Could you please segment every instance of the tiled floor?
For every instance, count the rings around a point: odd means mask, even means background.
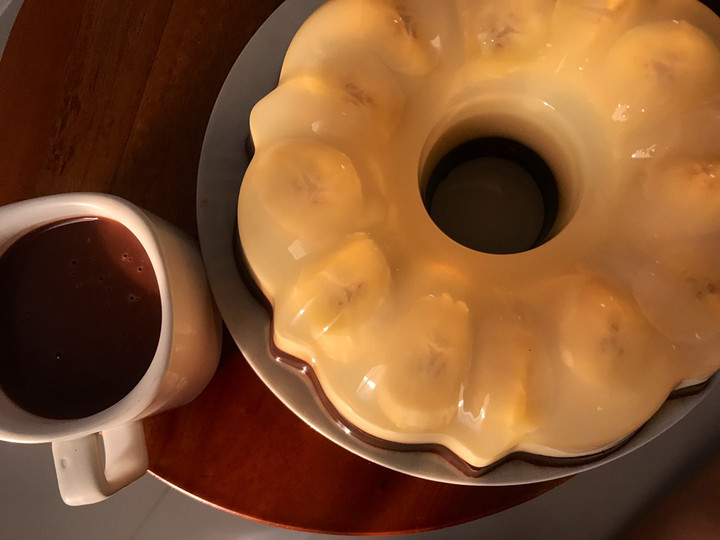
[[[209,539],[213,540],[248,539],[297,540],[317,537],[312,534],[291,531],[256,523],[208,506],[170,487],[149,475],[104,502],[86,507],[67,507],[60,500],[56,485],[49,445],[18,445],[0,442],[0,539],[116,539],[160,540]],[[614,537],[659,495],[679,481],[688,478],[705,463],[720,454],[720,385],[716,388],[686,419],[644,448],[597,470],[578,476],[552,492],[518,507],[476,522],[441,531],[413,535],[414,539],[442,540],[472,538],[512,539],[521,538],[548,539],[582,537],[588,539],[602,539]],[[0,0],[0,55],[13,20],[22,0]]]
[[[66,507],[58,496],[49,446],[0,443],[0,539],[70,539],[79,540],[99,538],[151,540],[164,539],[210,539],[215,540],[246,539],[300,540],[316,536],[272,527],[227,514],[193,499],[149,475],[105,502],[87,507]],[[581,530],[584,539],[604,539],[613,537],[660,494],[677,482],[685,479],[715,455],[720,457],[720,386],[716,386],[711,394],[681,422],[644,448],[597,470],[580,475],[553,491],[523,505],[479,521],[450,529],[412,536],[418,539],[439,540],[479,538],[505,539],[534,538],[539,539],[572,538]]]

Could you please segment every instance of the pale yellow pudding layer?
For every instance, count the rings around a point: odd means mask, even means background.
[[[720,19],[695,0],[461,0],[451,1],[331,0],[302,25],[287,53],[278,88],[257,104],[249,120],[256,152],[241,186],[238,213],[240,239],[250,272],[273,306],[274,341],[280,349],[311,364],[330,402],[349,423],[376,437],[396,442],[442,444],[473,466],[485,466],[517,450],[555,456],[591,454],[621,441],[648,420],[678,385],[708,378],[720,364]],[[550,240],[531,251],[509,255],[484,254],[465,248],[444,235],[429,218],[420,197],[430,171],[443,155],[462,142],[484,136],[504,136],[526,144],[545,159],[557,177],[561,209]]]

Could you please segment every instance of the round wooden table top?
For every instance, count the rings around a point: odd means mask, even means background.
[[[9,39],[0,67],[0,205],[42,195],[74,191],[106,191],[130,200],[197,236],[195,207],[196,177],[204,133],[216,98],[233,63],[251,36],[282,0],[245,1],[147,0],[49,2],[25,0]],[[170,483],[214,505],[248,518],[290,528],[336,533],[372,534],[413,532],[449,526],[487,516],[540,495],[563,481],[512,487],[475,487],[448,485],[414,478],[377,466],[340,448],[303,423],[262,384],[226,333],[220,369],[207,389],[190,405],[156,416],[145,423],[152,472]]]

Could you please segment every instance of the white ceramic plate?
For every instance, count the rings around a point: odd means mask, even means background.
[[[234,255],[237,196],[248,161],[244,148],[249,133],[248,120],[253,105],[276,86],[286,49],[300,25],[323,2],[319,0],[286,0],[258,31],[234,64],[217,99],[205,136],[199,167],[197,194],[197,214],[201,247],[212,289],[224,320],[239,348],[259,376],[281,401],[312,427],[344,448],[373,462],[410,475],[449,483],[475,485],[515,485],[556,479],[594,468],[625,455],[661,434],[688,413],[710,389],[691,396],[669,400],[638,433],[616,451],[588,463],[570,466],[538,465],[516,459],[508,461],[479,477],[466,476],[443,458],[432,452],[394,451],[377,448],[360,441],[335,422],[319,403],[307,377],[279,362],[269,349],[270,317],[265,308],[255,300],[241,278]],[[715,377],[710,386],[716,386],[720,378]]]
[[[11,30],[17,15],[22,5],[22,0],[0,0],[0,58],[1,58]]]

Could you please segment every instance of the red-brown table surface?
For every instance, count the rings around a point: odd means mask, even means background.
[[[217,95],[233,63],[253,33],[283,0],[173,0],[61,1],[25,0],[9,39],[0,66],[0,205],[37,196],[72,191],[102,191],[125,197],[197,236],[195,208],[196,173],[205,129]],[[210,386],[193,403],[145,422],[151,471],[169,482],[217,506],[246,517],[286,527],[337,533],[396,533],[432,529],[477,519],[534,498],[561,482],[511,487],[474,487],[447,485],[413,478],[367,462],[332,443],[299,420],[263,385],[226,333],[221,364]]]

